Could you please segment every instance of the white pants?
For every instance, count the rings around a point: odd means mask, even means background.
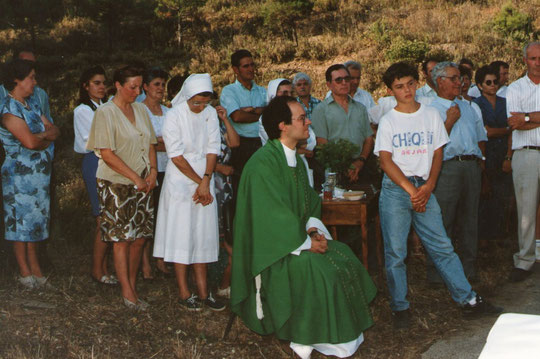
[[[530,270],[535,262],[535,250],[536,246],[535,241],[536,217],[539,203],[540,193],[540,150],[519,149],[521,150],[515,150],[512,160],[512,165],[514,186],[517,205],[519,252],[514,254],[514,263],[515,267],[525,270]]]

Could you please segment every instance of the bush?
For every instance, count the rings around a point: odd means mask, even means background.
[[[426,53],[429,53],[430,47],[426,42],[418,40],[409,40],[399,36],[393,40],[389,48],[386,52],[386,58],[392,62],[398,61],[421,62],[425,57]]]
[[[348,169],[349,169],[355,154],[357,154],[359,150],[359,146],[356,145],[349,141],[344,139],[339,140],[334,142],[334,141],[329,142],[319,147],[316,153],[316,159],[326,168],[330,169],[330,170],[339,174],[345,174]]]
[[[519,11],[512,6],[511,3],[507,3],[493,20],[492,24],[496,30],[506,37],[509,37],[518,41],[524,41],[528,40],[533,32],[533,21],[532,17]]]

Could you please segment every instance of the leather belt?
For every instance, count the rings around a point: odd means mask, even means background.
[[[460,161],[469,161],[476,160],[480,159],[476,156],[474,155],[463,155],[459,156],[456,156],[446,161],[455,161],[453,160]]]
[[[536,150],[540,151],[540,146],[523,146],[522,149],[525,149]]]

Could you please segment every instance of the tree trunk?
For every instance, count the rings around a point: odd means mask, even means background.
[[[177,15],[177,22],[176,35],[177,43],[178,47],[180,47],[182,42],[182,32],[181,23],[181,19],[179,15]]]

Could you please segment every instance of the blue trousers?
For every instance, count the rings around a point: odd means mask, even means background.
[[[405,261],[407,254],[407,240],[411,224],[422,241],[429,257],[434,264],[451,294],[453,300],[459,304],[465,304],[476,295],[465,276],[462,265],[443,226],[440,208],[434,195],[431,196],[426,206],[426,212],[420,213],[413,210],[409,194],[391,180],[385,175],[382,182],[382,188],[379,203],[381,225],[384,242],[385,258],[388,286],[391,297],[390,305],[393,311],[401,311],[409,308],[409,303],[407,299],[407,277]],[[409,179],[417,188],[426,182],[419,177],[410,177]]]

